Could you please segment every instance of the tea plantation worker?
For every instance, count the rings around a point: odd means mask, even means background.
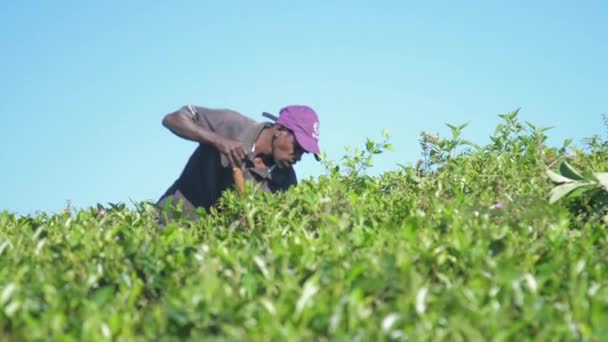
[[[167,114],[162,121],[162,125],[181,138],[200,143],[190,157],[179,177],[160,198],[157,204],[162,210],[169,200],[171,205],[176,207],[182,201],[182,216],[196,218],[195,209],[199,207],[208,209],[216,203],[226,189],[234,187],[233,168],[241,168],[244,179],[251,180],[260,185],[263,190],[270,192],[283,191],[298,183],[293,166],[300,160],[303,153],[313,153],[318,160],[319,121],[318,116],[312,108],[302,105],[293,105],[282,108],[277,117],[266,112],[262,114],[276,122],[257,122],[235,111],[226,109],[213,109],[197,106],[187,105],[172,113]]]

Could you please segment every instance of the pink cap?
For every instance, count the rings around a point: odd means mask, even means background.
[[[291,105],[281,109],[276,123],[280,124],[289,129],[293,132],[298,143],[305,151],[312,153],[316,155],[320,153],[320,149],[318,145],[319,135],[319,120],[317,115],[313,109],[307,106],[299,105]]]

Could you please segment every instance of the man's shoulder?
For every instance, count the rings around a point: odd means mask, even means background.
[[[215,132],[230,138],[235,138],[245,131],[252,129],[260,124],[253,119],[235,110],[223,108],[222,109],[199,106],[192,106],[196,113],[196,121]]]
[[[212,108],[200,106],[194,106],[198,114],[204,116],[212,116],[224,120],[232,122],[247,124],[257,124],[258,122],[251,118],[235,110],[226,108]]]

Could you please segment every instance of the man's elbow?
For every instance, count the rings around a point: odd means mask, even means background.
[[[175,111],[177,112],[170,113],[164,116],[162,120],[162,124],[165,128],[170,129],[174,129],[184,118],[183,119],[184,114],[179,111]]]
[[[166,128],[170,128],[171,120],[172,120],[171,117],[172,114],[168,114],[164,116],[162,120],[162,125]]]

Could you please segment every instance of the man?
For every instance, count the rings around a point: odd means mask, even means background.
[[[274,192],[283,191],[296,184],[297,180],[293,165],[299,161],[303,153],[313,153],[318,159],[319,122],[318,117],[314,110],[308,106],[292,105],[281,109],[276,123],[264,122],[259,123],[232,110],[211,109],[197,106],[186,106],[164,117],[162,124],[177,136],[200,143],[189,159],[181,175],[161,197],[157,203],[162,209],[168,204],[176,207],[182,201],[182,216],[196,218],[195,209],[199,207],[208,209],[216,203],[225,190],[234,186],[233,168],[242,168],[244,178],[258,183],[264,191]],[[264,113],[267,117],[276,118],[268,113]]]

